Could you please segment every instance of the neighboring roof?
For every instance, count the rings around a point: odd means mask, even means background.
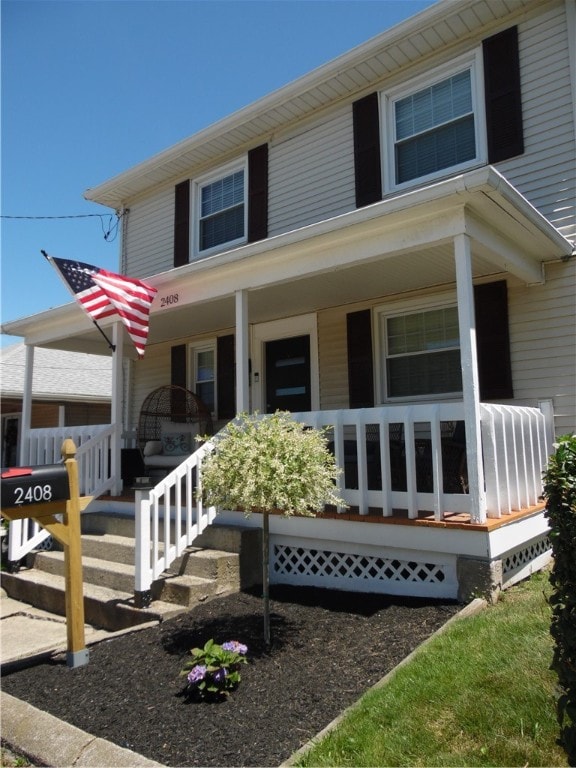
[[[88,354],[36,347],[34,351],[33,381],[32,394],[34,399],[56,400],[97,401],[105,402],[111,400],[112,382],[112,358]],[[21,398],[24,390],[26,355],[26,345],[21,342],[0,349],[0,393],[3,397]]]
[[[156,185],[185,178],[192,168],[213,163],[265,140],[276,132],[317,114],[322,110],[346,100],[359,97],[374,89],[376,83],[383,81],[399,70],[426,59],[437,51],[459,45],[467,38],[474,38],[480,33],[487,34],[518,17],[542,6],[542,0],[441,0],[432,6],[387,30],[344,54],[145,161],[85,192],[86,198],[118,210],[135,196]]]

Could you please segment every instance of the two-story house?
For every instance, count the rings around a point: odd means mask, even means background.
[[[540,478],[555,435],[576,429],[576,260],[574,249],[576,202],[576,6],[574,0],[442,0],[414,17],[116,177],[89,189],[84,196],[117,212],[121,222],[120,271],[156,286],[146,356],[137,362],[120,325],[108,322],[116,343],[111,462],[106,488],[118,493],[121,441],[138,428],[140,408],[150,392],[163,385],[178,384],[200,395],[219,427],[240,412],[289,410],[303,423],[331,427],[331,444],[343,469],[342,492],[351,507],[311,519],[271,519],[271,581],[408,594],[464,598],[482,584],[496,591],[543,564],[550,557]],[[24,336],[27,344],[111,353],[76,303],[3,326],[3,332]],[[183,456],[183,463],[146,495],[140,510],[143,519],[169,508],[189,532],[174,541],[174,553],[192,541],[196,514],[180,497],[180,480],[194,482],[197,459]],[[169,558],[151,564],[143,554],[135,592],[143,592]],[[222,510],[218,522],[257,527],[259,519]]]

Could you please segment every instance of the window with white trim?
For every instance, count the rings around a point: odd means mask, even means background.
[[[462,385],[457,306],[447,306],[411,313],[388,315],[381,313],[380,318],[380,337],[383,345],[382,360],[382,373],[384,400],[453,395],[462,392]]]
[[[216,405],[216,347],[215,343],[211,342],[200,345],[193,345],[191,348],[191,388],[205,404],[213,415],[215,415]]]
[[[205,255],[222,247],[238,244],[246,241],[247,225],[246,221],[247,209],[247,172],[245,162],[229,167],[197,181],[195,185],[196,235],[196,253]]]
[[[405,88],[389,93],[384,101],[387,109],[387,119],[381,123],[388,126],[387,135],[391,137],[388,145],[387,188],[392,189],[408,185],[416,181],[429,180],[445,175],[447,171],[462,170],[484,162],[485,152],[483,134],[484,116],[481,97],[482,87],[478,80],[479,62],[475,59],[461,62],[457,68],[439,70],[429,78],[412,83],[412,88]]]

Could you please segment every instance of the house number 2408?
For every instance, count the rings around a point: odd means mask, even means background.
[[[160,304],[161,308],[173,305],[178,303],[179,299],[179,293],[175,293],[166,296],[162,296],[160,300]]]
[[[14,501],[15,505],[28,504],[36,502],[46,502],[52,500],[52,486],[48,484],[43,485],[35,485],[27,488],[19,487],[14,488]]]

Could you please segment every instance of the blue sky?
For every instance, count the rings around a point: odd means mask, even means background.
[[[432,4],[429,0],[1,0],[1,115],[2,207],[1,234],[1,321],[13,320],[70,302],[71,296],[52,267],[41,256],[42,249],[54,256],[79,260],[118,271],[118,239],[104,237],[112,211],[84,200],[83,192],[146,159],[327,62]],[[101,213],[104,218],[43,218],[39,217],[72,217]],[[3,346],[19,339],[2,336]]]

